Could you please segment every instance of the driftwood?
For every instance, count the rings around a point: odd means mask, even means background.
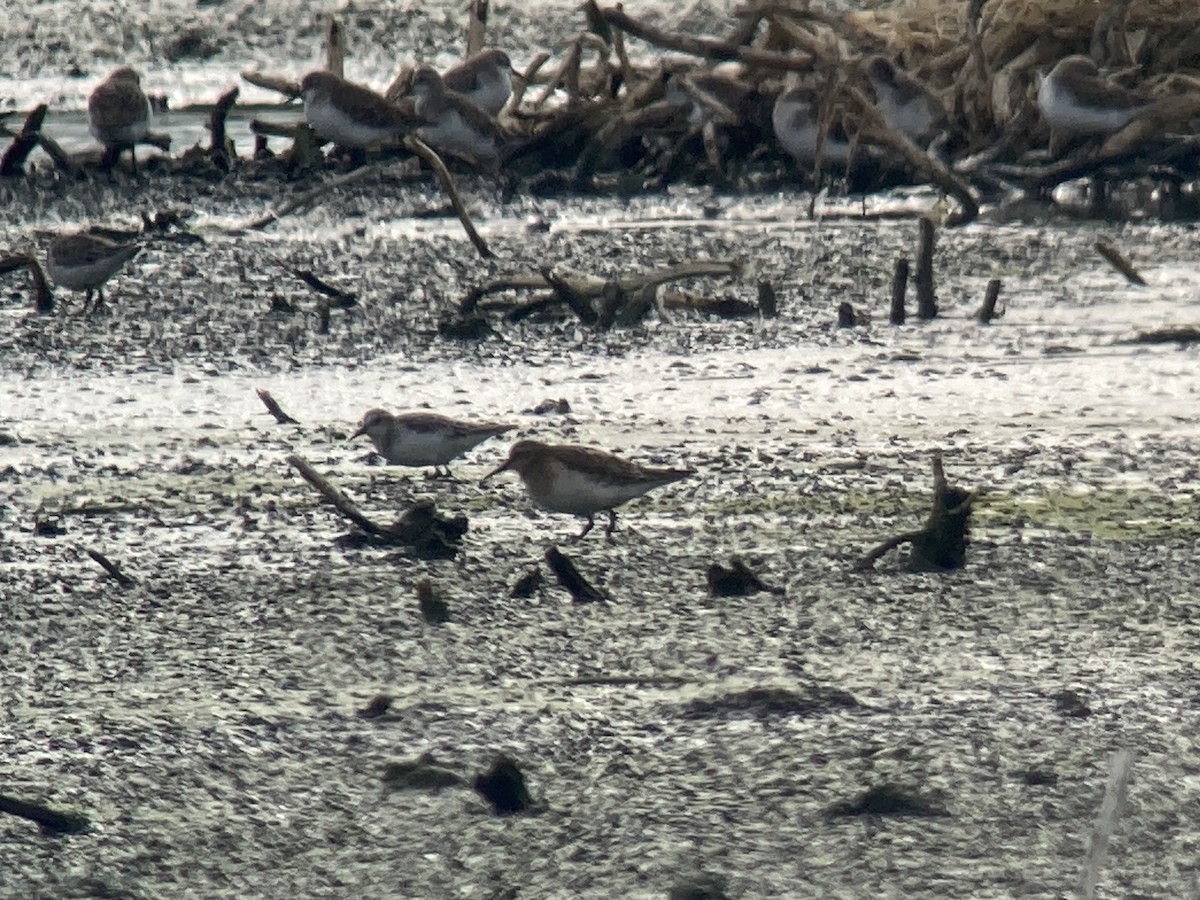
[[[37,823],[43,834],[73,834],[85,832],[89,826],[89,820],[83,815],[53,810],[41,804],[25,801],[6,795],[0,794],[0,812],[20,817]]]
[[[301,194],[245,226],[249,230],[262,230],[284,216],[308,207],[320,198],[336,189],[355,183],[376,172],[376,168],[371,165],[366,165],[340,176],[331,179],[312,189]]]
[[[40,130],[48,110],[47,104],[40,104],[27,115],[22,128],[0,160],[0,177],[11,177],[22,174],[25,161],[29,153],[39,144]]]
[[[896,260],[893,276],[889,320],[892,325],[903,325],[906,320],[906,309],[905,304],[910,265],[908,258],[901,257]]]
[[[1183,326],[1179,327],[1158,329],[1152,331],[1139,333],[1132,339],[1131,343],[1147,344],[1176,343],[1183,345],[1200,342],[1200,328],[1193,326]]]
[[[54,308],[53,295],[47,279],[39,261],[31,254],[16,254],[0,258],[0,275],[21,268],[26,268],[34,282],[34,309],[38,314],[47,315],[53,313]]]
[[[239,74],[242,79],[255,86],[278,92],[289,99],[299,98],[301,92],[299,82],[290,78],[251,71],[244,71]]]
[[[489,0],[471,0],[468,25],[466,47],[466,56],[471,56],[481,51],[486,43],[486,31],[489,8]]]
[[[257,396],[263,403],[267,410],[275,419],[278,424],[299,424],[299,422],[284,412],[280,406],[270,393],[264,389],[256,389]]]
[[[356,306],[358,298],[356,294],[341,289],[327,283],[310,271],[306,270],[293,270],[293,274],[300,280],[315,291],[332,300],[331,306],[341,309],[348,309]]]
[[[475,229],[462,201],[453,178],[438,154],[416,135],[409,135],[404,138],[404,146],[427,163],[433,169],[444,191],[447,195],[469,239],[482,258],[489,259],[494,255],[484,240]]]
[[[221,95],[210,114],[208,123],[211,139],[209,155],[213,163],[225,173],[230,170],[235,153],[233,143],[226,135],[226,121],[228,114],[238,99],[239,89],[235,86]]]
[[[371,520],[342,492],[321,475],[303,458],[292,454],[287,460],[338,512],[376,542],[387,546],[406,545],[421,559],[447,559],[456,556],[459,543],[468,526],[466,518],[461,516],[450,520],[439,516],[432,501],[416,503],[391,525],[380,525]]]
[[[545,557],[548,565],[562,587],[570,593],[574,602],[585,603],[607,601],[611,599],[607,593],[595,587],[583,577],[569,557],[562,553],[555,547],[551,547],[546,553]]]
[[[761,309],[756,304],[734,297],[714,297],[694,294],[686,291],[672,291],[663,293],[662,304],[665,309],[674,310],[690,310],[706,315],[712,315],[721,318],[743,318],[759,314]]]
[[[711,564],[705,573],[710,595],[714,597],[735,597],[746,596],[760,591],[780,595],[786,593],[782,587],[771,586],[762,581],[738,556],[732,556],[728,568],[722,566],[718,563]]]
[[[434,593],[431,581],[427,578],[423,578],[417,583],[416,590],[418,606],[424,620],[430,624],[444,624],[450,620],[450,610],[448,604]]]
[[[661,285],[678,280],[695,277],[737,276],[747,274],[748,265],[740,260],[687,263],[615,279],[610,279],[560,268],[543,267],[539,276],[504,276],[472,289],[459,304],[459,315],[470,315],[478,309],[500,309],[517,319],[556,305],[567,305],[585,325],[607,328],[615,324],[629,325],[641,320],[653,305],[653,292]],[[481,305],[482,297],[503,291],[533,289],[549,287],[551,294],[537,298],[531,303],[492,303]],[[759,308],[751,306],[751,310],[756,313]]]
[[[1004,310],[996,311],[1001,288],[1001,279],[993,278],[988,282],[984,300],[976,315],[976,319],[982,324],[988,324],[996,318],[1003,316]]]
[[[854,567],[855,572],[872,569],[875,561],[891,550],[905,543],[912,544],[907,566],[910,571],[947,571],[964,566],[970,512],[974,498],[973,493],[948,485],[945,479],[941,456],[935,456],[933,460],[934,494],[932,509],[924,528],[893,537],[868,552]]]
[[[1146,282],[1129,260],[1113,245],[1105,241],[1098,241],[1093,244],[1095,250],[1115,269],[1124,276],[1129,283],[1140,286],[1145,286]]]
[[[325,35],[326,53],[326,69],[339,77],[344,77],[345,38],[343,29],[336,17],[330,17],[327,23]]]
[[[137,580],[123,573],[119,566],[110,560],[103,554],[96,550],[88,548],[85,553],[105,570],[109,576],[116,580],[121,587],[127,589],[137,584]]]
[[[919,239],[915,282],[917,291],[918,317],[924,321],[936,317],[938,310],[936,302],[933,269],[933,257],[935,241],[935,227],[933,222],[928,216],[922,216],[919,220]]]

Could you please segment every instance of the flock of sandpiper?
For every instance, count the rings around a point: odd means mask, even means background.
[[[510,100],[514,70],[506,52],[491,47],[440,73],[427,65],[415,70],[406,94],[397,101],[327,71],[312,71],[299,82],[306,120],[318,137],[341,146],[360,149],[389,144],[413,132],[435,148],[467,157],[490,173],[499,171],[509,138],[497,118]],[[512,445],[507,461],[486,477],[511,469],[519,475],[533,501],[547,510],[587,517],[581,537],[593,527],[595,513],[608,512],[607,535],[615,528],[615,507],[650,490],[684,478],[691,470],[643,467],[596,449],[523,440]],[[1113,134],[1150,105],[1150,98],[1106,80],[1088,57],[1072,56],[1062,60],[1043,78],[1037,97],[1040,112],[1053,131],[1074,135]],[[366,435],[389,464],[442,467],[484,440],[511,430],[507,424],[462,422],[430,413],[392,414],[381,409],[368,411],[355,435]],[[57,236],[48,247],[47,270],[57,285],[86,292],[85,307],[94,292],[103,304],[102,286],[140,249],[137,243],[105,232],[89,231]],[[123,65],[92,92],[88,104],[90,131],[113,161],[148,136],[153,112],[135,71]],[[945,122],[945,111],[934,94],[882,56],[866,60],[862,70],[873,88],[878,109],[889,128],[915,142],[927,142]],[[773,103],[772,126],[780,146],[802,163],[818,157],[844,163],[853,153],[851,140],[836,126],[821,123],[819,94],[810,87],[782,89]],[[696,123],[713,114],[711,98],[735,113],[749,90],[741,81],[713,72],[690,72],[685,80],[668,77],[664,95]]]

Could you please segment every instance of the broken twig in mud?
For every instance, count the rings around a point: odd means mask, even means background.
[[[452,558],[456,555],[459,541],[468,528],[467,519],[461,516],[450,519],[438,515],[435,504],[431,501],[416,502],[392,525],[377,524],[364,515],[352,501],[301,457],[291,454],[286,461],[344,517],[348,519],[364,533],[388,545],[408,545],[418,557],[426,559],[441,559]]]
[[[94,549],[86,549],[86,553],[107,572],[109,576],[116,580],[122,588],[129,588],[137,584],[135,579],[123,573],[118,565],[109,560],[105,555]]]
[[[905,304],[910,264],[908,258],[897,258],[893,275],[889,320],[891,325],[903,325],[906,320],[906,311]]]
[[[26,268],[34,282],[34,310],[41,315],[48,315],[53,313],[54,307],[53,296],[47,279],[37,258],[30,254],[17,254],[0,258],[0,275],[21,268]]]
[[[226,135],[226,120],[239,95],[239,89],[235,86],[221,95],[210,114],[208,124],[211,136],[209,155],[211,160],[221,171],[229,172],[235,153],[233,142]]]
[[[340,78],[344,77],[345,38],[345,32],[337,18],[331,16],[328,20],[325,33],[326,53],[326,69]]]
[[[74,834],[86,831],[89,826],[89,820],[81,814],[60,812],[39,804],[20,800],[14,797],[0,794],[0,812],[20,817],[37,823],[44,834]]]
[[[404,146],[427,163],[433,169],[444,191],[447,195],[468,237],[482,258],[489,259],[494,255],[484,240],[475,229],[466,210],[453,178],[439,155],[423,141],[415,135],[408,135],[403,140]]]
[[[924,321],[937,317],[938,308],[936,303],[933,270],[933,259],[935,240],[935,224],[928,216],[922,216],[919,221],[919,242],[915,278],[917,293],[918,317]]]
[[[270,393],[264,389],[256,389],[257,396],[263,403],[267,410],[275,419],[278,424],[299,424],[299,422],[289,415],[285,413]]]
[[[481,51],[486,43],[486,31],[489,9],[489,0],[471,0],[468,24],[465,57],[469,57]]]
[[[1113,245],[1105,241],[1096,241],[1093,246],[1098,253],[1131,284],[1145,286],[1146,282],[1129,260]]]
[[[28,155],[39,143],[41,126],[48,111],[48,104],[39,104],[26,118],[22,128],[0,160],[0,177],[11,177],[23,174],[23,166]]]
[[[554,547],[546,551],[545,558],[551,570],[555,575],[560,585],[570,593],[574,603],[604,602],[611,599],[605,592],[595,587],[582,576],[571,559]]]
[[[293,270],[293,274],[300,280],[315,291],[335,301],[332,305],[336,308],[343,309],[351,308],[357,304],[357,295],[329,284],[308,270]]]
[[[334,190],[354,183],[377,171],[373,165],[366,165],[358,169],[331,179],[312,189],[301,194],[245,226],[246,230],[262,230],[284,216],[307,207],[324,195]]]
[[[1001,309],[997,314],[996,308],[1000,294],[1001,286],[1001,278],[992,278],[987,286],[983,303],[976,314],[976,319],[982,324],[988,324],[995,319],[1003,316],[1005,310]]]
[[[941,457],[936,455],[933,459],[934,493],[932,508],[925,527],[918,531],[908,532],[889,539],[867,553],[854,567],[854,572],[872,569],[875,561],[891,550],[905,543],[912,544],[907,566],[909,572],[944,571],[960,568],[964,565],[969,521],[974,495],[968,491],[947,485]]]

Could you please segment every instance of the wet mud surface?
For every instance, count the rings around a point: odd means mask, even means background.
[[[661,897],[690,872],[726,875],[730,897],[1060,897],[1076,891],[1115,750],[1133,750],[1133,781],[1101,874],[1098,897],[1196,896],[1200,785],[1197,347],[1126,343],[1136,332],[1200,319],[1193,230],[1187,226],[979,225],[940,234],[936,267],[942,316],[930,323],[886,324],[893,260],[915,252],[915,221],[807,220],[805,195],[718,199],[687,191],[635,200],[498,201],[493,185],[467,178],[462,187],[497,259],[481,262],[452,220],[417,216],[441,195],[381,178],[256,233],[237,227],[304,186],[167,181],[7,185],[0,248],[44,252],[48,233],[79,222],[134,223],[137,211],[187,203],[199,243],[153,242],[109,284],[109,313],[87,318],[66,291],[54,317],[35,317],[22,276],[0,281],[0,747],[4,793],[88,815],[88,833],[53,839],[13,816],[0,817],[0,895],[16,897]],[[515,422],[520,436],[595,444],[648,464],[692,466],[698,474],[623,507],[615,539],[568,544],[580,522],[534,510],[512,476],[475,483],[504,457],[508,441],[489,441],[455,464],[458,482],[375,464],[365,440],[347,441],[363,411],[377,405]],[[730,256],[756,264],[747,278],[690,282],[688,289],[753,300],[758,278],[776,286],[781,317],[732,321],[663,312],[637,327],[598,335],[564,313],[507,326],[478,343],[440,339],[437,324],[475,284],[550,263],[606,276]],[[420,497],[471,522],[454,561],[418,561],[398,551],[337,543],[349,529],[284,460],[299,453],[383,522]],[[925,520],[937,451],[952,483],[980,492],[964,571],[908,575],[894,554],[865,574],[850,570],[868,548]],[[384,765],[427,752],[468,779],[505,752],[520,764],[539,809],[500,819],[470,789],[384,791]],[[938,817],[831,817],[828,810],[886,782],[912,790],[948,813]],[[785,594],[710,598],[704,571],[736,553]],[[542,560],[557,545],[611,601],[573,605]],[[319,334],[316,296],[293,276],[307,269],[360,296]],[[1097,238],[1115,240],[1143,271],[1149,287],[1129,288],[1091,249]],[[1002,277],[1006,316],[986,328],[972,319],[989,278]],[[426,577],[451,609],[447,625],[425,623],[415,588]],[[845,299],[872,316],[863,328],[835,329],[836,306]],[[85,554],[101,551],[138,582],[123,590]],[[254,390],[267,388],[300,425],[275,425]],[[537,566],[545,581],[530,599],[510,598],[513,583]],[[383,717],[357,715],[379,693],[395,698]],[[531,413],[546,398],[568,400],[570,413]]]
[[[19,819],[0,821],[7,892],[14,896],[590,896],[660,896],[689,871],[725,873],[732,896],[1061,896],[1077,882],[1114,750],[1135,751],[1133,787],[1101,880],[1104,896],[1183,896],[1193,883],[1196,765],[1197,350],[1123,343],[1140,329],[1196,321],[1196,284],[1184,228],[1139,227],[1118,233],[1151,284],[1129,289],[1089,249],[1103,227],[973,227],[941,235],[937,262],[942,318],[895,329],[885,323],[891,261],[915,242],[915,223],[798,219],[804,197],[725,200],[720,220],[705,219],[697,196],[499,208],[475,185],[477,219],[499,258],[484,264],[452,227],[389,218],[425,199],[348,197],[259,233],[228,233],[225,203],[196,202],[193,223],[204,244],[151,246],[111,283],[109,314],[87,318],[70,304],[51,318],[32,316],[21,279],[6,284],[3,312],[3,660],[5,791],[88,814],[90,834],[50,840]],[[595,443],[647,463],[692,465],[698,474],[623,509],[616,540],[567,545],[579,522],[533,510],[513,478],[475,485],[508,445],[489,441],[455,466],[462,481],[429,483],[419,472],[373,465],[366,441],[347,442],[362,411],[376,404],[514,421],[523,435]],[[756,260],[754,277],[690,286],[752,299],[758,277],[777,285],[782,317],[729,322],[678,313],[600,336],[565,315],[509,326],[474,344],[438,339],[435,324],[478,281],[549,262],[606,275],[729,255]],[[422,563],[395,551],[335,545],[348,528],[284,462],[300,453],[384,522],[419,496],[471,521],[457,559]],[[867,548],[924,520],[937,450],[952,482],[982,492],[965,571],[944,575],[906,575],[893,555],[868,574],[849,571]],[[427,752],[467,776],[506,752],[521,763],[542,811],[498,820],[470,790],[383,792],[383,766]],[[887,781],[913,789],[949,813],[939,818],[828,819],[827,809]],[[703,573],[735,553],[786,594],[710,599]],[[361,302],[317,334],[311,292],[288,274],[303,266],[358,292]],[[557,544],[613,600],[573,606],[541,560]],[[971,319],[989,276],[1003,277],[1007,316],[986,328]],[[417,611],[416,583],[427,576],[451,608],[450,624],[428,626]],[[863,329],[832,328],[836,304],[847,298],[874,318]],[[139,582],[123,590],[85,556],[99,549]],[[301,424],[276,426],[254,394],[266,387]],[[73,200],[27,211],[34,230],[71,216]],[[510,587],[533,566],[546,578],[532,599],[509,599]],[[396,698],[387,716],[366,721],[355,714],[380,692]],[[562,397],[572,412],[533,415],[539,401]],[[297,307],[291,315],[270,312],[274,296]]]

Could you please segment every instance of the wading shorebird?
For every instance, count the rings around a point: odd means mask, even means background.
[[[435,478],[440,474],[450,476],[448,463],[487,439],[510,431],[516,426],[494,422],[473,422],[457,420],[436,413],[416,412],[396,415],[381,409],[371,409],[364,415],[358,428],[350,439],[365,435],[369,437],[376,450],[389,464],[413,467],[433,466]]]
[[[85,291],[84,311],[88,312],[94,292],[98,298],[92,310],[100,310],[104,305],[102,286],[143,248],[131,235],[126,241],[87,232],[78,232],[56,236],[47,249],[47,270],[55,284],[68,289]]]
[[[135,70],[127,66],[121,66],[111,72],[107,78],[93,90],[88,99],[89,132],[106,148],[106,160],[111,153],[110,167],[116,164],[122,151],[129,148],[133,173],[137,175],[136,144],[148,135],[152,117],[150,103],[140,85],[140,77]]]
[[[605,451],[576,445],[552,445],[533,440],[520,440],[512,446],[507,460],[481,480],[481,484],[496,474],[511,470],[518,474],[533,502],[546,510],[585,517],[587,522],[575,540],[580,540],[593,529],[595,513],[608,512],[609,520],[604,532],[611,541],[616,525],[616,507],[654,489],[680,480],[692,474],[691,469],[649,468],[623,459]]]
[[[415,132],[425,121],[407,104],[391,101],[367,87],[348,81],[328,71],[316,70],[305,75],[300,84],[307,123],[317,135],[340,146],[361,149],[397,142],[406,135]]]
[[[512,77],[514,73],[510,58],[506,52],[497,48],[487,48],[447,68],[441,75],[445,88],[464,96],[492,116],[497,116],[507,103],[512,93]]]

